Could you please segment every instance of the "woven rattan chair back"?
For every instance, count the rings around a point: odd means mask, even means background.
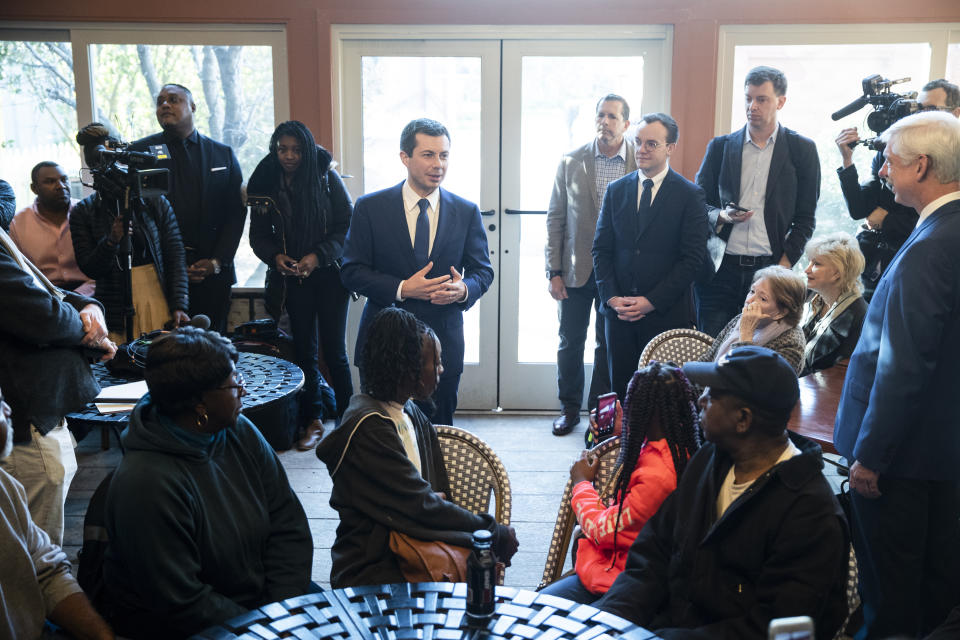
[[[568,480],[563,491],[542,578],[536,590],[542,589],[561,577],[570,545],[573,532],[577,520],[571,506],[572,482]],[[600,443],[592,452],[601,461],[594,483],[602,499],[609,498],[613,490],[613,484],[617,471],[616,464],[620,449],[621,437],[615,437]]]
[[[692,329],[672,329],[659,334],[650,340],[644,349],[640,357],[638,368],[642,368],[654,360],[662,362],[671,362],[679,366],[696,359],[712,345],[714,339],[708,334]]]
[[[468,431],[453,426],[437,425],[436,429],[451,487],[451,495],[447,498],[456,504],[474,513],[490,513],[491,495],[494,499],[494,508],[493,515],[499,524],[510,525],[512,500],[509,479],[505,468],[497,454],[482,440]]]

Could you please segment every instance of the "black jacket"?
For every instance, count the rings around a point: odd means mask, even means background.
[[[232,148],[199,133],[201,188],[201,226],[205,232],[198,240],[192,260],[217,258],[222,266],[222,273],[206,279],[227,280],[232,284],[236,279],[233,261],[242,236],[246,217],[246,210],[243,204],[241,191],[242,175],[239,163]],[[131,143],[130,150],[148,151],[151,146],[165,144],[163,133],[157,133]],[[159,160],[158,167],[171,169],[172,159]]]
[[[125,274],[120,265],[119,245],[112,245],[108,240],[115,214],[96,193],[77,203],[70,216],[70,227],[76,260],[81,270],[96,281],[95,297],[105,306],[107,325],[111,331],[123,331],[123,291]],[[143,230],[150,254],[171,312],[177,310],[188,311],[188,282],[183,245],[174,212],[164,196],[155,199],[147,199],[140,215],[135,215],[135,223]]]
[[[30,423],[44,434],[54,427],[66,413],[80,409],[97,395],[100,389],[91,372],[81,346],[84,330],[78,311],[95,300],[65,290],[62,300],[35,285],[33,279],[5,249],[0,242],[0,388],[12,410],[15,443],[30,442]]]
[[[321,268],[339,264],[347,231],[350,225],[353,209],[351,198],[340,176],[331,166],[332,156],[322,147],[317,145],[321,201],[309,212],[297,212],[301,215],[315,215],[311,225],[304,225],[292,211],[282,211],[274,206],[263,212],[253,207],[250,221],[249,242],[254,252],[267,266],[265,297],[268,311],[275,317],[279,317],[284,298],[285,277],[275,269],[275,257],[281,253],[298,260],[308,253],[315,253]],[[279,205],[283,173],[274,153],[268,154],[258,164],[247,185],[247,196],[267,196]],[[301,253],[293,248],[294,244],[305,248]]]
[[[364,394],[356,394],[352,398],[341,424],[317,446],[317,457],[327,465],[333,481],[329,504],[339,513],[340,521],[332,548],[331,586],[335,588],[358,585],[403,582],[404,578],[389,547],[389,531],[396,530],[422,540],[437,540],[460,546],[471,547],[472,532],[482,528],[494,532],[493,548],[498,557],[505,559],[499,546],[509,538],[505,527],[497,524],[489,514],[474,514],[436,495],[440,491],[450,496],[449,483],[436,432],[429,420],[411,401],[404,408],[413,420],[421,461],[422,474],[418,472],[405,453],[394,423],[386,416],[379,402]]]
[[[919,215],[915,210],[895,202],[893,192],[883,187],[878,175],[884,160],[882,152],[878,152],[873,159],[871,167],[871,178],[862,184],[858,183],[858,173],[855,165],[837,170],[843,195],[851,218],[858,220],[867,218],[878,206],[888,211],[882,225],[882,232],[885,239],[896,252],[916,226]]]
[[[861,295],[832,320],[829,325],[812,345],[810,343],[815,337],[816,318],[812,318],[801,327],[807,340],[801,376],[832,367],[840,360],[851,356],[859,338],[867,308],[867,303]],[[808,298],[807,305],[811,304],[812,296]]]
[[[849,549],[847,529],[843,514],[823,474],[820,446],[794,434],[789,435],[802,453],[768,470],[716,520],[716,499],[733,460],[712,443],[705,444],[691,459],[677,489],[648,522],[631,547],[624,570],[596,606],[644,626],[663,638],[690,638],[743,640],[766,638],[770,619],[809,614],[815,621],[817,638],[832,638],[845,616],[844,590]]]
[[[815,142],[781,125],[775,144],[766,186],[764,212],[764,219],[774,263],[785,253],[792,264],[799,259],[815,227],[815,213],[820,191],[820,166]],[[727,135],[715,137],[708,145],[701,165],[696,176],[696,183],[702,187],[705,194],[711,234],[727,241],[733,224],[718,224],[719,213],[729,202],[740,202],[742,151],[747,131],[745,127]]]

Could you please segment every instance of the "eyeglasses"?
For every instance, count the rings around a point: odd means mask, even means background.
[[[240,398],[248,393],[242,373],[238,370],[236,373],[236,384],[231,384],[215,387],[216,390],[237,389]]]
[[[651,152],[655,151],[661,147],[666,146],[673,143],[664,142],[664,143],[652,140],[648,140],[641,143],[638,143],[637,147],[641,147],[645,150]]]

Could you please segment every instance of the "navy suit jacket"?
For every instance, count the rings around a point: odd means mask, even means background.
[[[882,476],[931,480],[957,480],[960,476],[960,414],[955,400],[960,379],[960,252],[960,201],[954,201],[937,209],[914,230],[897,253],[880,281],[870,302],[858,344],[849,363],[835,425],[834,437],[836,449],[850,461],[856,460]]]
[[[815,227],[815,213],[820,191],[820,166],[815,142],[781,125],[775,143],[765,192],[764,219],[774,263],[785,253],[793,265],[799,259]],[[711,139],[695,179],[705,193],[711,233],[726,241],[734,225],[724,224],[717,228],[719,214],[729,202],[740,202],[741,169],[743,145],[748,134],[745,127],[740,130]]]
[[[241,191],[242,175],[240,165],[232,148],[198,133],[200,154],[201,191],[201,228],[204,232],[197,242],[195,259],[217,258],[222,266],[221,274],[206,279],[228,279],[232,285],[236,280],[233,262],[243,233],[246,216],[246,209],[243,204]],[[162,132],[138,140],[130,145],[130,150],[149,151],[150,146],[167,144]],[[158,168],[172,169],[172,157],[158,161]],[[182,229],[180,213],[174,209]]]
[[[602,204],[593,245],[594,267],[602,304],[601,312],[614,318],[617,314],[605,303],[614,296],[645,296],[655,308],[654,315],[682,327],[690,323],[690,287],[702,262],[707,234],[707,220],[702,189],[671,169],[660,186],[648,214],[641,219],[638,213],[638,171],[633,172],[609,184]]]
[[[404,211],[401,183],[393,187],[365,195],[357,200],[344,247],[341,277],[346,288],[368,297],[361,318],[355,350],[355,363],[359,363],[366,332],[376,313],[387,306],[397,306],[414,314],[436,332],[443,348],[443,367],[453,374],[462,371],[464,350],[462,312],[470,307],[486,292],[493,280],[494,274],[489,258],[487,241],[478,206],[441,188],[437,232],[429,258],[435,263],[427,276],[431,278],[450,274],[451,265],[461,273],[468,290],[467,300],[463,303],[435,305],[427,301],[412,299],[396,302],[396,295],[400,283],[425,266],[416,262]]]

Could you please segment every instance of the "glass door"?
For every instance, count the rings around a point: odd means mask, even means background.
[[[558,162],[564,153],[593,139],[596,100],[611,91],[627,98],[633,114],[669,109],[670,27],[597,27],[590,33],[558,28],[539,33],[530,28],[446,27],[400,33],[383,27],[336,27],[337,149],[352,197],[400,183],[406,176],[398,155],[400,129],[414,117],[430,117],[445,123],[451,134],[450,164],[443,187],[477,203],[483,214],[495,277],[492,287],[465,317],[466,358],[459,396],[460,410],[522,409],[551,410],[558,407],[556,382],[557,304],[548,294],[544,268],[545,214]],[[347,340],[353,345],[362,304],[352,306]],[[592,334],[585,353],[592,361]]]
[[[630,121],[635,121],[645,112],[669,110],[669,33],[665,31],[646,40],[518,40],[503,43],[502,199],[501,272],[500,406],[504,409],[557,409],[556,359],[558,343],[557,303],[549,296],[545,274],[546,213],[559,162],[563,154],[595,139],[595,112],[597,100],[610,92],[623,96],[630,106]],[[589,389],[595,336],[591,319],[584,356],[587,364],[585,392]]]
[[[479,205],[483,212],[491,259],[496,275],[490,290],[464,315],[465,359],[459,394],[459,409],[489,409],[497,407],[497,322],[499,282],[497,210],[499,165],[499,97],[500,41],[412,41],[354,40],[344,43],[342,65],[344,79],[341,117],[343,174],[353,198],[397,184],[407,176],[398,154],[401,129],[413,118],[428,117],[442,122],[451,135],[450,164],[442,187]],[[347,344],[354,345],[362,303],[352,305]]]

